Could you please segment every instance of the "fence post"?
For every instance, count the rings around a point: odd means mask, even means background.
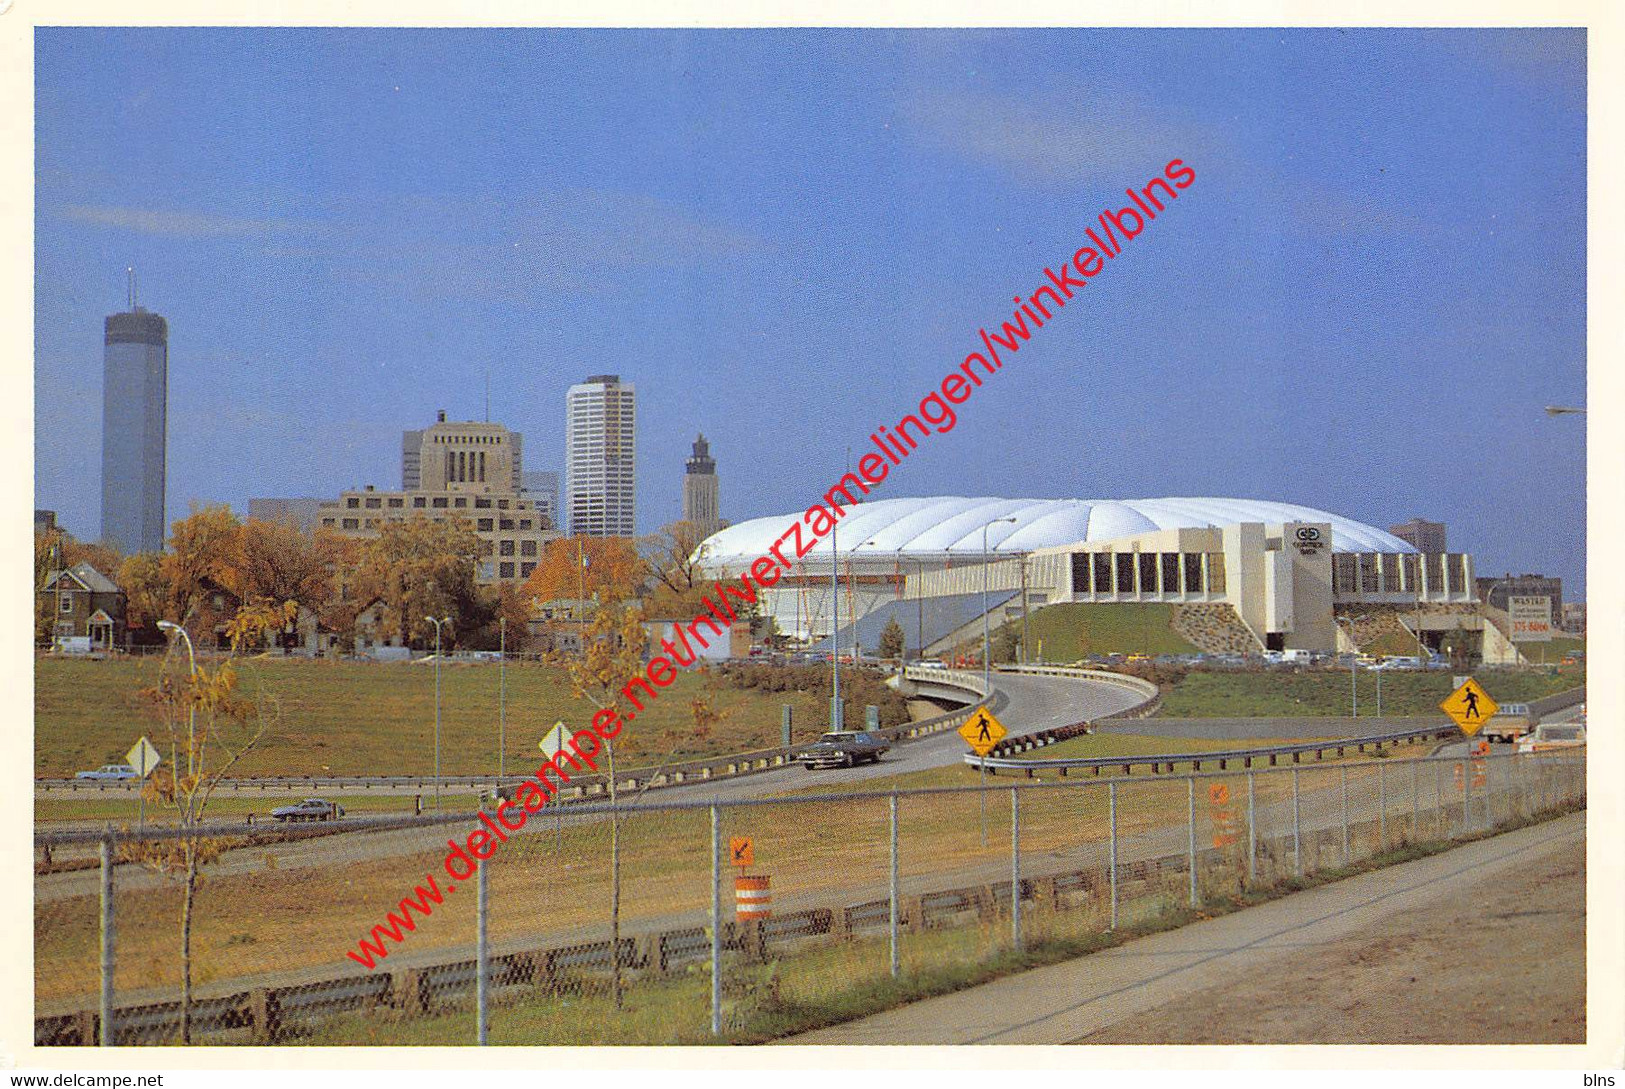
[[[1248,796],[1248,846],[1247,879],[1250,886],[1256,882],[1256,860],[1257,850],[1255,773],[1249,770],[1247,774]]]
[[[1189,901],[1192,908],[1198,907],[1198,893],[1194,775],[1187,778],[1187,816],[1188,832],[1187,855],[1189,874]]]
[[[476,944],[477,978],[476,987],[477,1022],[477,1044],[484,1047],[488,1041],[488,988],[489,966],[488,931],[489,895],[488,864],[481,862],[478,866],[476,887],[477,897],[476,915],[477,919]]]
[[[721,876],[722,854],[720,831],[720,808],[714,801],[710,808],[711,831],[711,1031],[713,1035],[721,1035],[721,960],[722,938],[721,899]]]
[[[1471,773],[1468,760],[1465,758],[1456,765],[1461,775],[1463,815],[1462,834],[1467,835],[1471,829]]]
[[[1344,866],[1348,864],[1350,856],[1349,827],[1348,800],[1348,786],[1347,765],[1341,765],[1340,772],[1341,830],[1342,848],[1342,859]]]
[[[1415,843],[1420,841],[1419,818],[1419,782],[1418,761],[1412,759],[1410,776],[1411,782],[1411,819],[1409,833],[1410,842]]]
[[[1301,856],[1301,835],[1299,769],[1296,764],[1291,768],[1292,778],[1292,801],[1294,872],[1296,876],[1302,876],[1303,870]]]
[[[899,847],[898,794],[894,789],[889,798],[890,835],[889,895],[890,899],[889,937],[890,941],[890,974],[895,979],[900,973],[899,923]]]
[[[1387,764],[1378,762],[1379,808],[1379,853],[1386,850],[1387,843],[1386,830],[1386,811],[1387,807],[1385,770]]]
[[[104,832],[99,849],[100,877],[100,1016],[99,1046],[114,1046],[114,999],[115,931],[113,871],[113,831],[108,827]]]
[[[1117,783],[1113,781],[1108,783],[1109,791],[1109,865],[1110,911],[1110,929],[1116,930],[1118,923],[1118,872],[1117,815]]]
[[[1446,836],[1444,805],[1442,797],[1442,762],[1435,762],[1435,787],[1434,806],[1435,814],[1433,823],[1436,835]]]
[[[1019,796],[1017,788],[1012,787],[1010,792],[1011,808],[1011,886],[1012,908],[1012,930],[1013,948],[1019,953],[1022,949],[1020,853],[1020,835]]]

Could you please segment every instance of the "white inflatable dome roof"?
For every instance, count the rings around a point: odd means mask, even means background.
[[[990,553],[1027,551],[1080,542],[1098,542],[1161,529],[1217,527],[1246,522],[1281,523],[1300,521],[1331,524],[1334,552],[1415,552],[1414,547],[1386,531],[1315,508],[1271,501],[1219,498],[1172,498],[1133,500],[1023,499],[924,497],[880,500],[848,507],[835,530],[842,555],[935,558],[980,554],[984,525]],[[721,530],[699,546],[702,563],[713,569],[739,569],[767,551],[801,515],[784,515],[750,520]],[[828,558],[831,544],[827,534],[808,553]],[[995,521],[1013,515],[1015,522]]]

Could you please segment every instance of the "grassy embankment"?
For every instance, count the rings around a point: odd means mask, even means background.
[[[239,775],[409,775],[433,772],[434,666],[422,663],[374,663],[263,658],[240,662],[241,692],[262,691],[280,707],[281,718],[236,770]],[[59,777],[123,759],[124,754],[143,732],[160,745],[163,727],[138,692],[157,680],[160,658],[97,660],[38,659],[35,674],[35,775]],[[821,722],[827,714],[827,700],[807,691],[762,692],[737,688],[715,677],[685,672],[624,731],[617,756],[625,763],[650,764],[774,746],[780,742],[780,706],[791,704],[797,724]],[[491,774],[497,768],[499,670],[494,663],[442,665],[442,768],[445,775]],[[538,741],[558,719],[578,729],[590,718],[593,706],[572,696],[561,670],[535,663],[510,663],[506,669],[507,765],[519,768],[535,756]],[[704,698],[721,717],[703,739],[695,737],[692,701]]]

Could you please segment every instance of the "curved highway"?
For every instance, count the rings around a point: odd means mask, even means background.
[[[964,740],[951,731],[895,745],[880,762],[855,768],[813,772],[796,765],[748,775],[676,784],[645,794],[624,806],[628,810],[672,800],[706,800],[733,801],[774,796],[813,786],[849,785],[861,790],[865,781],[958,764],[965,751]],[[995,674],[992,710],[1013,737],[1119,712],[1136,706],[1144,697],[1121,686],[1080,679],[1051,676]],[[360,852],[374,859],[444,847],[447,826],[437,824],[290,841],[229,852],[209,868],[212,875],[255,872],[265,867],[268,854],[279,868],[333,864],[336,855],[353,858]],[[41,901],[96,893],[99,877],[94,869],[41,876],[36,879],[36,895]],[[163,879],[140,871],[120,876],[121,887],[140,887]],[[542,819],[516,835],[551,832],[553,822]],[[52,827],[63,831],[85,822],[63,823]],[[599,814],[574,817],[576,821],[604,819]],[[563,819],[571,822],[570,805],[564,806]]]

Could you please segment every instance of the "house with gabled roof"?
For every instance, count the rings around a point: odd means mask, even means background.
[[[126,647],[126,595],[114,582],[87,562],[81,562],[68,568],[52,571],[38,591],[52,620],[53,639],[88,638],[91,651],[102,651]]]

